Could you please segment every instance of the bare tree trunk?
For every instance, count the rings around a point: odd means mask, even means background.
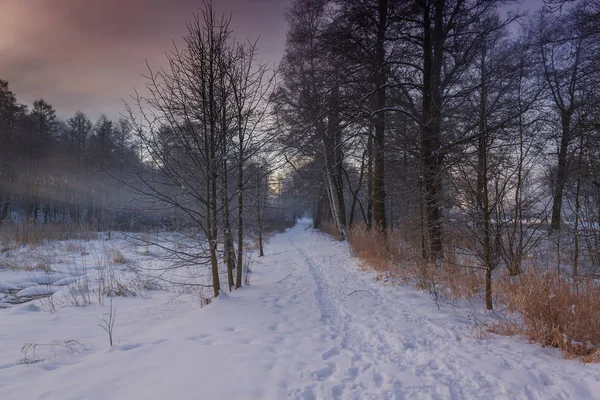
[[[366,221],[367,227],[370,231],[373,221],[373,141],[371,133],[369,133],[368,141],[367,145],[368,159],[367,194],[367,214]]]
[[[1,224],[7,219],[9,211],[10,201],[10,193],[6,194],[6,198],[3,194],[0,198],[0,224]]]
[[[321,156],[320,161],[326,190],[332,217],[338,233],[338,239],[342,241],[345,240],[345,216],[342,218],[342,212],[345,215],[345,210],[340,210],[340,199],[338,196],[338,185],[336,173],[335,147],[335,137],[330,126],[325,127],[321,119],[316,125],[317,132],[320,137]],[[342,195],[342,205],[343,203],[343,193]]]
[[[440,260],[443,256],[443,232],[441,203],[442,199],[442,184],[443,158],[440,152],[441,120],[441,95],[440,91],[444,40],[443,28],[444,18],[443,14],[445,1],[438,1],[433,3],[434,16],[432,22],[430,14],[431,5],[426,4],[423,8],[424,24],[423,88],[421,125],[421,142],[423,177],[424,183],[426,213],[429,237],[429,257]]]
[[[262,177],[260,171],[260,167],[257,176],[257,219],[258,233],[259,255],[260,257],[264,256],[263,239],[263,217],[262,213],[263,213],[261,206],[262,186]]]
[[[211,72],[208,79],[208,94],[209,106],[208,119],[210,132],[208,140],[209,146],[208,172],[209,204],[210,206],[207,215],[209,221],[208,228],[210,239],[210,249],[211,267],[213,282],[214,297],[218,297],[221,288],[218,268],[217,243],[218,234],[217,225],[218,221],[217,200],[218,193],[217,189],[218,171],[219,167],[217,159],[217,138],[216,129],[218,118],[216,107],[216,95],[215,90],[216,80],[213,74],[217,67],[215,58],[215,54],[210,54],[208,67]]]
[[[482,261],[486,272],[485,283],[485,301],[486,309],[493,310],[492,293],[492,272],[494,267],[492,259],[492,249],[491,214],[489,194],[488,159],[488,146],[487,107],[487,88],[486,51],[484,46],[482,51],[480,68],[481,68],[480,108],[479,123],[478,152],[477,185],[477,202],[478,210],[481,216],[480,222],[482,230]]]
[[[234,288],[234,282],[233,271],[235,263],[235,256],[233,246],[233,236],[231,227],[230,216],[228,192],[228,164],[226,158],[223,162],[223,170],[222,174],[223,180],[222,194],[224,229],[224,254],[227,267],[228,287],[230,291]]]
[[[220,290],[220,283],[218,267],[218,262],[216,248],[216,240],[217,242],[216,233],[216,219],[213,215],[213,210],[216,210],[216,187],[213,182],[208,184],[207,191],[208,206],[207,211],[207,228],[211,265],[211,269],[213,289],[213,294],[215,298],[218,297]]]
[[[243,196],[243,166],[244,154],[243,143],[240,143],[239,151],[237,184],[238,206],[238,212],[237,223],[238,227],[237,248],[237,256],[236,289],[242,287],[243,250],[243,232],[244,227],[243,220],[243,209],[244,205]]]
[[[429,260],[429,255],[428,253],[429,249],[427,245],[426,236],[426,229],[427,223],[426,221],[424,207],[425,209],[425,199],[424,186],[422,180],[423,179],[419,179],[419,201],[420,233],[421,253],[421,257],[425,260]]]
[[[387,74],[385,70],[385,33],[387,28],[388,6],[388,0],[379,0],[378,5],[378,18],[376,51],[376,61],[375,84],[377,90],[375,107],[377,112],[374,123],[375,128],[374,147],[374,164],[373,187],[373,214],[375,227],[383,233],[387,230],[386,222],[385,201],[386,192],[385,189],[385,115]]]
[[[525,160],[524,149],[523,114],[522,109],[521,94],[519,90],[519,108],[521,112],[519,112],[519,147],[518,154],[516,183],[514,200],[515,204],[512,229],[509,235],[509,241],[508,245],[509,257],[508,267],[510,276],[516,276],[520,274],[522,270],[523,236],[522,208],[523,176],[523,165]]]
[[[350,178],[346,170],[344,170],[348,183],[349,188],[352,194],[352,201],[350,211],[350,218],[348,223],[348,227],[351,227],[353,224],[355,212],[356,203],[360,203],[359,195],[362,187],[364,175],[365,165],[365,160],[366,152],[363,152],[359,174],[359,180],[356,189],[352,190],[350,183]],[[364,215],[364,210],[362,210],[362,203],[360,206]]]
[[[568,111],[563,111],[561,117],[562,133],[558,156],[558,163],[556,175],[556,184],[553,198],[552,215],[550,229],[551,231],[560,231],[561,225],[561,215],[564,187],[567,179],[568,171],[568,149],[570,142],[571,131],[570,133],[571,113]]]
[[[345,235],[344,228],[341,222],[340,218],[339,209],[338,210],[339,204],[336,198],[335,191],[335,184],[332,176],[331,169],[328,162],[325,160],[324,172],[323,170],[325,184],[332,217],[338,232],[338,239],[342,241],[345,240]]]
[[[581,134],[580,141],[580,145],[578,158],[577,177],[575,196],[575,215],[574,238],[574,248],[573,271],[573,281],[576,287],[578,287],[579,265],[579,253],[580,249],[579,238],[579,229],[581,206],[580,198],[582,178],[581,175],[582,162],[583,156],[584,136]]]

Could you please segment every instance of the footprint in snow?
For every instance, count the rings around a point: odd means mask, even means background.
[[[327,379],[333,375],[337,370],[337,366],[333,363],[328,363],[326,366],[320,369],[314,373],[314,375],[318,380],[322,381]]]
[[[343,385],[339,384],[341,385],[337,385],[332,388],[332,395],[334,398],[338,398],[342,397],[343,393],[344,385]]]
[[[116,350],[127,351],[133,350],[138,348],[142,346],[142,344],[140,343],[134,343],[130,344],[120,345],[114,347]]]
[[[383,383],[383,376],[378,372],[374,372],[373,375],[373,379],[376,387],[381,387]]]
[[[187,340],[199,340],[207,338],[211,336],[210,334],[198,334],[200,335],[196,335],[188,337]]]
[[[331,358],[340,354],[340,350],[336,347],[334,347],[330,349],[322,354],[322,359],[327,360]]]
[[[56,363],[46,363],[42,365],[41,368],[47,371],[51,371],[55,370],[59,368],[59,365]]]

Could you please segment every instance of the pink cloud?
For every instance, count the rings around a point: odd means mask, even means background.
[[[143,85],[141,74],[145,72],[145,59],[156,65],[163,60],[165,52],[171,48],[173,39],[178,39],[186,32],[185,23],[191,19],[191,13],[199,11],[201,2],[197,0],[20,0],[3,4],[0,16],[0,78],[7,79],[21,102],[29,104],[36,98],[43,97],[56,107],[59,115],[66,117],[81,109],[94,117],[105,111],[115,117],[122,109],[121,99],[128,97],[133,87]],[[215,0],[214,5],[218,13],[233,13],[232,27],[236,38],[260,37],[261,58],[276,62],[283,52],[286,25],[282,15],[287,4],[287,0]]]

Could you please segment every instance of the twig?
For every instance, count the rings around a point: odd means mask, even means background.
[[[276,283],[281,283],[286,279],[290,277],[292,277],[296,279],[300,279],[300,278],[293,275],[293,273],[296,269],[296,267],[294,267],[287,276],[286,276]]]
[[[116,311],[113,307],[112,296],[110,299],[110,309],[108,314],[103,314],[103,316],[97,319],[101,322],[97,325],[107,332],[109,339],[109,345],[113,347],[113,333],[114,325],[116,317]]]
[[[368,290],[364,289],[359,289],[355,290],[344,296],[344,298],[348,297],[353,294],[359,292],[369,292]]]

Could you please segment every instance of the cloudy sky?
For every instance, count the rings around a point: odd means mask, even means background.
[[[104,112],[115,118],[123,108],[121,100],[127,98],[135,86],[144,85],[141,76],[145,69],[145,58],[153,65],[160,65],[166,51],[172,47],[172,40],[181,37],[192,12],[198,11],[202,0],[0,0],[0,78],[9,81],[10,87],[21,103],[28,104],[41,96],[55,106],[60,117],[68,117],[80,108],[93,118]],[[217,13],[233,13],[232,28],[237,39],[261,37],[259,44],[261,59],[277,63],[284,49],[286,25],[283,14],[290,0],[213,0]],[[522,10],[538,4],[543,0],[525,0]]]
[[[164,53],[172,47],[172,40],[179,38],[185,33],[185,23],[190,20],[191,13],[200,10],[202,0],[0,0],[0,78],[9,81],[9,86],[21,103],[30,104],[36,98],[43,97],[53,105],[61,117],[69,116],[79,108],[94,118],[103,112],[115,117],[123,109],[121,100],[128,97],[134,87],[144,84],[140,74],[145,73],[145,59],[157,66],[164,58]],[[278,61],[284,47],[286,25],[282,16],[287,6],[287,0],[213,0],[218,13],[233,13],[232,27],[236,38],[259,38],[260,56],[266,61]]]

